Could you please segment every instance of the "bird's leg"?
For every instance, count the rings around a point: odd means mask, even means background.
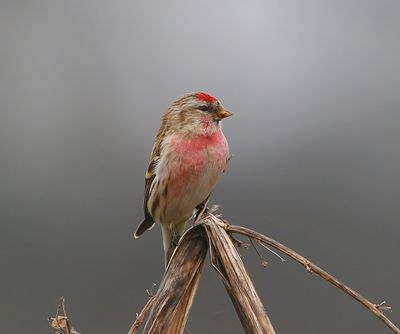
[[[166,269],[172,256],[174,252],[178,245],[180,239],[180,235],[177,234],[175,228],[174,229],[171,225],[169,228],[171,235],[170,243],[169,244],[165,251],[165,265]]]
[[[176,232],[173,226],[171,230],[172,232],[172,238],[171,243],[174,248],[176,248],[177,247],[181,236],[177,233]]]

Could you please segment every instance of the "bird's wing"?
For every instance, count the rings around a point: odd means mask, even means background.
[[[160,159],[162,147],[162,143],[167,130],[164,121],[157,134],[155,142],[152,149],[151,157],[149,165],[145,176],[144,199],[143,205],[144,213],[144,219],[139,225],[135,233],[136,238],[152,227],[154,225],[154,221],[148,208],[148,201],[150,197],[151,193],[152,187],[153,182],[156,176],[156,167]]]
[[[153,182],[156,176],[156,167],[160,159],[163,140],[165,136],[166,129],[164,125],[162,125],[159,130],[157,134],[155,142],[152,149],[151,158],[145,177],[144,203],[144,212],[145,218],[151,215],[149,211],[147,206],[151,191]]]

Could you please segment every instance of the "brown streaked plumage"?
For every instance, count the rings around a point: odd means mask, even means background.
[[[162,225],[164,247],[167,262],[172,252],[171,244],[173,236],[179,237],[183,233],[186,221],[192,216],[194,209],[208,198],[218,179],[224,170],[229,156],[229,151],[227,143],[220,126],[220,120],[231,115],[221,105],[217,99],[205,93],[200,92],[185,95],[175,100],[163,115],[160,129],[157,133],[145,179],[144,204],[144,219],[135,232],[135,239],[153,226],[156,221]]]

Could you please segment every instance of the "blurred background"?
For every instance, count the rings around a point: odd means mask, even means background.
[[[147,299],[145,290],[159,282],[163,271],[161,236],[158,226],[136,241],[131,236],[142,216],[144,174],[162,112],[178,95],[202,89],[218,97],[234,115],[223,123],[233,157],[210,202],[221,204],[221,212],[231,223],[244,225],[273,237],[306,256],[375,302],[386,300],[394,309],[388,316],[399,325],[400,321],[399,253],[400,213],[400,2],[392,0],[220,1],[41,1],[3,0],[0,4],[0,306],[2,333],[50,333],[46,319],[55,312],[59,297],[64,294],[72,323],[82,333],[125,333]],[[358,303],[289,260],[283,263],[267,252],[261,252],[270,265],[264,269],[255,251],[241,251],[250,273],[278,333],[387,333],[391,332]],[[207,263],[185,333],[242,333],[241,326],[220,280]]]

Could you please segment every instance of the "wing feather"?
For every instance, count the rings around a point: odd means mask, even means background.
[[[166,118],[164,116],[163,119],[162,124],[157,134],[155,142],[152,149],[151,157],[149,165],[145,176],[144,197],[143,207],[144,211],[144,219],[139,226],[135,235],[137,237],[139,236],[154,225],[154,220],[148,208],[148,202],[151,195],[152,187],[153,182],[156,176],[156,168],[161,156],[162,144],[163,140],[168,129],[166,122]]]

